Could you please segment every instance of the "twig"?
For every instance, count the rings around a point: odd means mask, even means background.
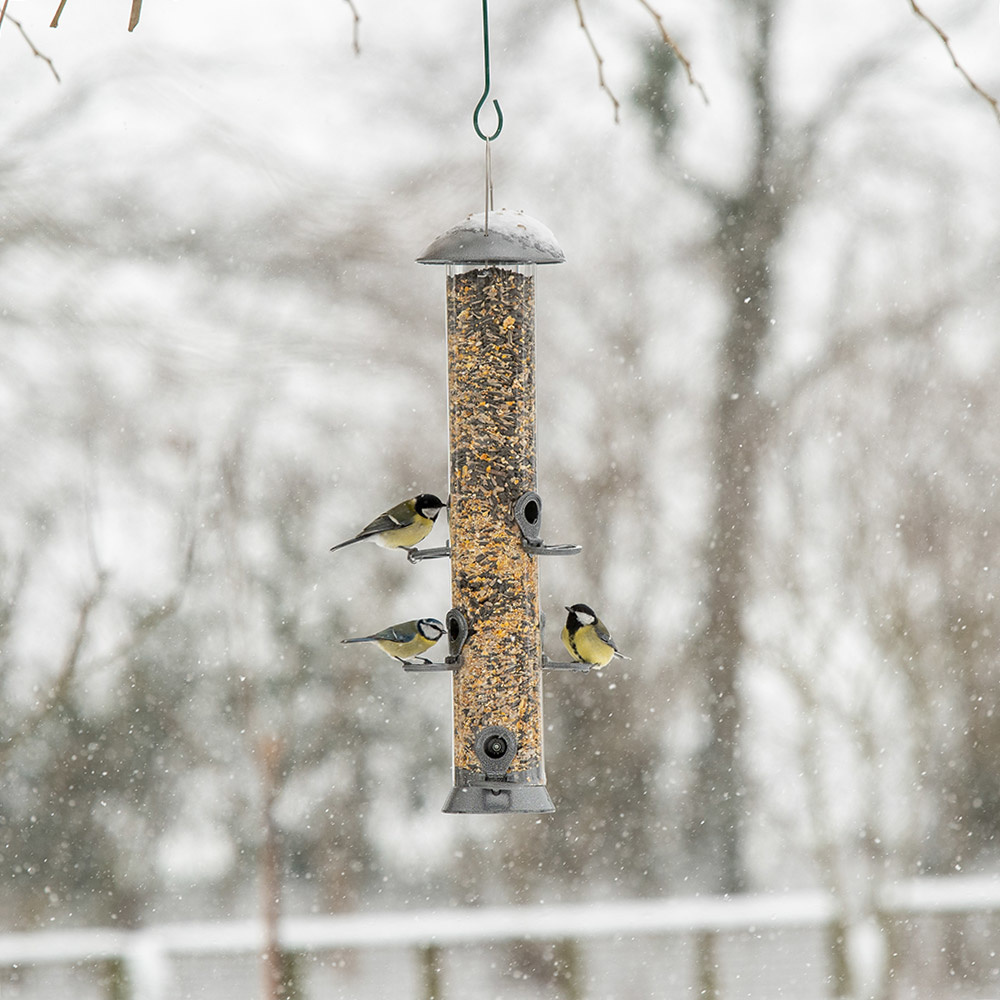
[[[129,32],[133,31],[140,20],[142,0],[132,0],[128,28]]]
[[[17,28],[34,55],[47,63],[57,82],[61,83],[61,79],[56,69],[52,60],[37,49],[24,29],[20,21],[9,15],[5,19]],[[8,0],[4,0],[3,6],[0,10],[0,24],[4,19]]]
[[[615,123],[618,124],[620,120],[620,102],[607,84],[603,70],[604,60],[597,47],[589,29],[582,9],[581,0],[574,0],[574,4],[578,14],[580,28],[582,29],[589,44],[596,61],[597,66],[599,87],[607,93],[613,105]]]
[[[915,0],[910,0],[910,5],[914,13],[930,27],[943,43],[951,59],[954,66],[962,76],[974,92],[984,99],[991,107],[996,118],[1000,123],[1000,102],[994,97],[988,93],[975,82],[958,60],[953,50],[948,36],[937,23],[920,8]]]
[[[360,45],[359,34],[360,16],[353,0],[345,0],[351,12],[353,20],[352,29],[352,47],[356,55],[360,55]]]
[[[68,0],[61,0],[50,24],[50,28],[54,28],[58,27],[58,22],[67,1]]]
[[[103,597],[108,579],[106,574],[100,573],[93,589],[84,599],[79,606],[76,627],[53,690],[52,700],[57,701],[62,697],[67,689],[79,662],[84,643],[88,636],[88,630],[91,614]]]
[[[193,532],[188,543],[183,564],[179,578],[173,589],[166,597],[138,616],[128,636],[116,647],[98,661],[93,662],[94,667],[101,667],[118,662],[130,657],[146,640],[151,631],[175,614],[179,609],[185,596],[185,589],[190,580],[193,571],[196,541],[197,536]]]
[[[29,714],[13,732],[0,745],[0,764],[5,763],[6,758],[22,741],[28,737],[54,712],[62,705],[68,693],[80,660],[82,649],[87,638],[91,615],[103,598],[107,583],[107,576],[100,573],[91,591],[83,599],[78,607],[77,622],[58,674],[48,694],[33,713]]]
[[[658,26],[663,42],[668,45],[684,68],[690,86],[694,86],[700,93],[706,106],[710,103],[705,88],[694,76],[691,63],[679,46],[666,29],[662,16],[647,0],[637,0],[641,5],[648,11]]]

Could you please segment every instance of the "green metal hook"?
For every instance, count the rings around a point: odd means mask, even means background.
[[[485,74],[485,84],[483,93],[475,109],[473,116],[473,123],[476,134],[487,143],[497,138],[503,126],[503,115],[499,102],[494,98],[493,106],[497,116],[497,126],[492,135],[487,136],[481,129],[479,123],[479,114],[488,97],[490,89],[490,63],[488,17],[488,0],[482,0],[483,17],[484,64]]]

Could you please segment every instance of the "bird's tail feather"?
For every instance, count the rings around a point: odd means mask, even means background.
[[[344,639],[340,641],[345,644],[365,642],[370,641],[374,641],[374,637],[370,636],[365,637],[359,637]]]
[[[330,548],[331,553],[332,552],[342,548],[353,544],[361,540],[361,537],[359,536],[347,540],[337,544]]]

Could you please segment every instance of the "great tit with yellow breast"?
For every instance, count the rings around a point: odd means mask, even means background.
[[[369,539],[386,548],[410,551],[429,534],[437,517],[446,504],[435,495],[423,493],[398,504],[380,515],[363,528],[357,535],[332,547],[332,551]]]
[[[562,634],[562,641],[574,660],[592,665],[599,668],[605,666],[615,657],[629,659],[618,650],[606,627],[591,608],[585,604],[579,603],[566,607],[568,614]]]
[[[375,642],[388,655],[405,664],[415,656],[418,662],[430,663],[431,661],[419,655],[435,644],[445,632],[445,626],[435,618],[422,618],[394,625],[371,635],[340,640],[346,644],[364,642]]]

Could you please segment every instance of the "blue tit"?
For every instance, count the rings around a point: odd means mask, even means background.
[[[435,495],[423,493],[398,504],[380,515],[363,528],[357,535],[332,547],[330,552],[369,538],[384,547],[392,549],[399,548],[410,551],[429,534],[439,513],[447,505]]]
[[[566,607],[568,614],[566,624],[562,632],[562,641],[574,660],[600,667],[607,665],[614,657],[628,659],[618,649],[607,628],[588,605],[579,603]]]
[[[418,662],[430,663],[431,661],[419,655],[435,644],[445,632],[445,626],[435,618],[423,618],[394,625],[371,635],[341,640],[344,643],[375,642],[388,655],[404,663],[409,662],[411,657],[416,657]]]

